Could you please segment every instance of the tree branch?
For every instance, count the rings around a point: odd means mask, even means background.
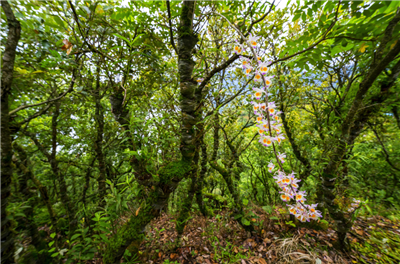
[[[166,2],[168,14],[169,29],[170,33],[170,40],[171,44],[174,49],[176,53],[178,53],[177,50],[173,37],[172,26],[171,18],[170,1],[168,0]]]

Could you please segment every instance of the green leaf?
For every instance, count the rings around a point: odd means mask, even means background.
[[[275,220],[279,220],[279,218],[275,216],[273,216],[268,219]]]
[[[243,216],[242,214],[237,214],[239,215],[235,215],[234,218],[236,220]]]
[[[286,221],[284,222],[288,225],[292,225],[290,226],[296,227],[296,225],[291,221]]]
[[[250,221],[243,217],[241,220],[241,221],[244,225],[249,226],[250,225]]]
[[[88,15],[91,13],[90,9],[86,6],[81,6],[84,8]]]
[[[301,15],[301,13],[299,13],[295,15],[292,20],[293,22],[299,19]]]
[[[331,48],[331,56],[333,56],[342,51],[342,50],[341,46],[335,46],[335,48],[334,46],[332,50]]]
[[[248,205],[249,200],[247,199],[243,199],[243,203],[245,206]]]
[[[56,234],[55,232],[49,235],[51,236],[49,237],[53,238],[57,235]]]
[[[16,213],[14,214],[16,218],[17,217],[25,217],[26,219],[26,215],[24,213],[20,212],[21,213]]]
[[[74,240],[80,236],[82,235],[80,234],[76,234],[71,237],[71,241]]]
[[[47,73],[44,71],[39,70],[32,72],[32,74],[41,73]]]
[[[64,28],[64,24],[61,18],[57,16],[52,17],[54,18],[55,22],[63,28]]]
[[[115,36],[125,41],[130,44],[130,41],[128,39],[121,35],[114,33],[116,34],[112,34]]]
[[[105,234],[100,234],[101,239],[105,242],[108,243],[109,241],[109,240],[106,236]]]
[[[55,242],[55,241],[51,241],[48,245],[50,248]]]
[[[354,46],[354,44],[353,43],[349,43],[346,45],[347,46],[342,48],[346,51],[347,51],[353,48]]]
[[[59,252],[56,252],[52,254],[51,257],[55,257],[60,254],[59,253]]]
[[[365,206],[371,215],[373,215],[373,212],[370,207],[366,204],[365,205]]]
[[[268,206],[263,206],[262,209],[269,214],[271,213],[273,209],[272,208],[270,205],[266,205]]]
[[[145,34],[140,34],[137,36],[136,37],[130,44],[132,46],[136,44],[140,39],[140,37],[144,35]]]

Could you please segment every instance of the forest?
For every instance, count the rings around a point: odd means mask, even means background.
[[[116,263],[236,263],[240,264],[295,263],[400,263],[400,11],[400,2],[394,1],[223,0],[219,1],[119,1],[115,0],[81,1],[2,0],[1,8],[1,264]]]

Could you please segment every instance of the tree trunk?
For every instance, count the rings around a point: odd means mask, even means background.
[[[56,157],[57,141],[57,132],[58,118],[60,113],[60,109],[61,101],[57,101],[55,104],[55,110],[52,119],[52,150],[50,156],[49,162],[51,166],[52,170],[54,174],[57,178],[59,183],[60,193],[61,200],[66,211],[68,219],[69,225],[69,236],[71,237],[75,230],[76,225],[76,221],[74,218],[74,210],[68,193],[66,181],[64,177],[64,174],[60,171],[58,162]]]
[[[337,142],[337,146],[333,151],[328,164],[324,169],[322,176],[322,191],[324,196],[323,199],[324,206],[328,209],[331,216],[336,222],[340,245],[344,249],[348,249],[348,245],[346,237],[346,233],[351,226],[352,225],[334,202],[335,196],[334,192],[338,168],[342,162],[342,160],[347,151],[347,143],[351,137],[351,132],[357,122],[357,115],[363,117],[362,113],[358,114],[359,109],[363,103],[363,99],[368,91],[382,71],[393,61],[400,52],[400,42],[393,46],[384,57],[383,55],[383,51],[390,40],[395,26],[400,22],[400,12],[398,12],[389,24],[385,31],[385,34],[377,50],[375,58],[368,71],[364,80],[360,83],[359,88],[345,119],[342,124],[340,132],[341,132],[340,136]]]
[[[17,159],[14,154],[13,161],[20,171],[19,188],[19,193],[21,194],[23,201],[27,202],[28,207],[24,209],[24,213],[26,217],[23,225],[25,229],[32,238],[32,244],[35,248],[38,253],[38,259],[39,263],[46,263],[51,262],[51,258],[47,252],[48,249],[46,241],[41,237],[38,231],[38,228],[34,221],[34,213],[35,199],[37,199],[37,196],[35,196],[30,192],[28,184],[28,180],[35,178],[32,172],[29,168],[29,161],[26,152],[18,145],[14,143],[14,148],[18,153],[19,159]],[[42,196],[46,204],[50,209],[49,211],[52,224],[56,229],[56,223],[53,211],[52,212],[51,204],[48,199],[47,192]],[[41,193],[43,193],[42,186],[36,186]],[[45,250],[41,253],[39,253],[43,250]]]
[[[204,204],[202,192],[203,189],[204,179],[206,175],[207,171],[207,146],[204,141],[204,133],[202,133],[201,138],[201,149],[202,153],[201,168],[199,177],[198,182],[198,186],[196,190],[196,197],[197,203],[201,212],[203,216],[207,216],[208,214],[206,205]]]
[[[96,90],[94,91],[94,95],[96,108],[95,113],[95,117],[97,129],[97,137],[95,142],[95,146],[94,146],[97,157],[99,169],[98,183],[99,187],[99,207],[102,208],[105,206],[106,186],[106,168],[105,159],[103,151],[103,142],[104,120],[104,112],[101,103],[102,96],[100,96],[100,68],[98,65],[97,69],[96,84]]]
[[[197,145],[199,133],[202,133],[201,128],[195,130],[194,127],[200,121],[201,113],[200,100],[201,102],[201,90],[199,96],[197,89],[197,82],[192,77],[193,70],[195,63],[192,59],[192,53],[194,47],[198,41],[197,35],[193,33],[192,25],[195,5],[195,1],[184,1],[183,3],[178,32],[178,67],[180,76],[181,106],[182,112],[181,141],[181,149],[182,159],[191,163],[191,169],[189,173],[191,180],[191,184],[186,198],[185,198],[177,220],[176,228],[178,233],[178,241],[186,224],[192,204],[194,195],[196,193],[197,177],[197,169],[199,157],[199,149]],[[200,110],[195,109],[200,108]]]
[[[10,195],[10,190],[12,174],[13,173],[11,164],[12,160],[12,141],[10,132],[9,99],[13,77],[13,71],[17,45],[20,38],[21,27],[19,22],[15,17],[11,8],[7,1],[2,1],[1,4],[4,12],[6,16],[9,29],[3,57],[1,85],[1,263],[14,263],[14,236],[11,227],[11,223],[8,219],[6,209]]]
[[[160,212],[166,205],[168,200],[169,194],[173,192],[181,180],[187,176],[189,172],[197,170],[192,165],[192,161],[195,155],[196,149],[194,144],[195,132],[194,126],[198,121],[196,118],[196,99],[194,94],[197,84],[191,77],[194,67],[194,63],[191,58],[193,49],[198,40],[197,36],[192,32],[192,24],[194,12],[194,1],[184,1],[181,12],[180,25],[178,31],[178,65],[180,77],[181,103],[182,120],[181,133],[181,148],[182,160],[170,163],[165,167],[159,170],[159,182],[154,182],[153,177],[149,175],[139,160],[135,156],[131,157],[131,162],[132,166],[135,170],[135,175],[137,180],[143,187],[148,186],[149,193],[137,216],[132,216],[128,223],[121,228],[112,238],[108,246],[103,260],[105,264],[112,263],[118,263],[127,248],[132,253],[137,255],[139,246],[143,238],[144,227],[153,219],[159,216]],[[133,150],[138,150],[129,130],[129,113],[124,109],[124,105],[117,95],[110,98],[114,115],[119,123],[125,126],[132,143]]]

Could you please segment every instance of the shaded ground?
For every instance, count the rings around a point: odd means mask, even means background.
[[[123,263],[177,263],[184,264],[199,263],[203,264],[228,263],[250,264],[285,263],[400,263],[400,222],[395,222],[381,216],[365,217],[358,217],[348,235],[351,245],[351,252],[344,253],[333,248],[338,237],[327,221],[306,223],[292,222],[284,209],[277,208],[268,214],[261,208],[252,206],[251,210],[254,216],[251,220],[256,227],[256,231],[252,233],[247,232],[231,217],[229,211],[223,211],[215,212],[215,217],[192,216],[184,230],[181,247],[176,248],[177,234],[175,230],[175,216],[163,213],[160,217],[152,221],[147,228],[145,238],[140,247],[140,254],[129,258]],[[25,251],[31,246],[31,237],[23,236],[19,242]],[[101,255],[97,252],[94,259],[79,263],[102,264]],[[39,228],[47,233],[47,242],[52,241],[50,237],[51,231],[47,225]],[[119,226],[129,219],[129,215],[119,218]],[[66,243],[60,248],[69,248]],[[102,243],[101,248],[105,248],[106,244]]]
[[[246,233],[234,219],[229,216],[229,212],[222,211],[214,217],[210,218],[195,215],[188,223],[182,238],[182,248],[175,249],[177,235],[174,221],[175,217],[164,214],[159,218],[152,222],[148,229],[148,233],[141,246],[141,253],[136,263],[242,263],[335,263],[400,263],[400,225],[380,216],[365,218],[358,218],[349,234],[352,250],[349,254],[345,254],[337,251],[333,246],[337,238],[335,231],[328,227],[328,223],[306,224],[289,222],[289,216],[280,214],[278,209],[271,215],[266,214],[262,209],[253,211],[256,216],[251,220],[258,225],[254,234]]]

